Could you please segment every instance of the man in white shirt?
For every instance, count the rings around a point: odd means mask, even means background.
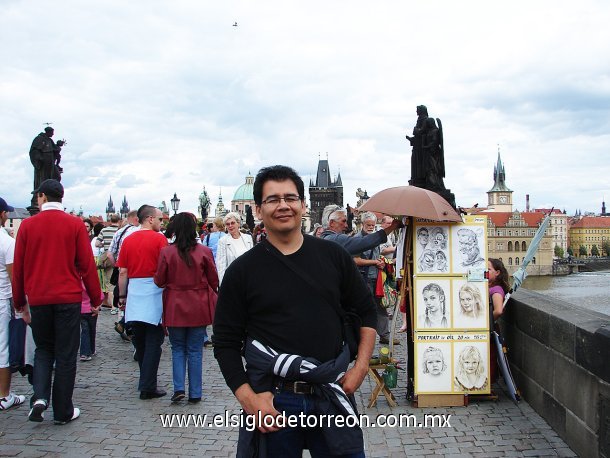
[[[16,394],[10,392],[11,378],[11,371],[9,359],[9,323],[11,319],[12,309],[12,287],[11,287],[15,240],[4,230],[0,230],[0,410],[6,410],[14,406],[22,404],[25,400],[25,396]],[[3,229],[5,223],[8,219],[8,212],[14,211],[13,207],[7,204],[3,198],[0,198],[0,225]],[[24,320],[29,323],[29,312],[23,315]]]

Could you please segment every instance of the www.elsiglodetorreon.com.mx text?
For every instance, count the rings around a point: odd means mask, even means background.
[[[162,427],[167,428],[219,428],[244,427],[247,431],[252,431],[261,424],[267,427],[307,427],[311,428],[320,427],[350,427],[359,426],[363,428],[405,428],[450,428],[451,414],[425,414],[422,419],[412,414],[379,414],[373,417],[364,414],[347,416],[321,415],[308,415],[303,413],[296,415],[263,416],[260,412],[256,415],[243,415],[243,410],[235,412],[226,411],[222,414],[159,414]]]

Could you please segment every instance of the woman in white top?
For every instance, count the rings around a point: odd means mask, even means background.
[[[253,243],[251,235],[240,233],[241,219],[239,214],[235,212],[230,212],[224,218],[224,223],[228,231],[229,236],[222,237],[218,242],[216,257],[215,259],[220,283],[222,282],[226,268],[238,257],[253,247]]]

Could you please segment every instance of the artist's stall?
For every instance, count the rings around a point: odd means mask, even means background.
[[[484,216],[469,216],[462,218],[451,205],[436,193],[412,186],[385,189],[371,197],[359,210],[372,211],[403,218],[405,226],[400,232],[396,260],[396,271],[400,280],[400,302],[406,305],[407,311],[408,358],[407,371],[409,397],[420,406],[440,406],[465,405],[468,394],[490,394],[489,369],[490,351],[489,332],[490,326],[487,283],[485,279],[487,253],[486,220]],[[391,342],[393,342],[397,309],[393,314]],[[377,387],[387,396],[385,387]]]

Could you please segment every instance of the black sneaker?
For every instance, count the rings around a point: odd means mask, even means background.
[[[188,401],[188,403],[195,404],[200,402],[201,400],[201,398],[189,398]]]
[[[158,398],[165,396],[167,393],[163,390],[158,389],[154,391],[142,391],[140,394],[140,399],[142,400],[146,400]]]
[[[178,402],[184,399],[185,397],[185,393],[186,392],[178,390],[180,391],[176,391],[171,398],[171,402]]]
[[[46,401],[42,399],[38,399],[40,400],[35,401],[29,413],[29,421],[42,422],[44,418],[44,412],[47,408],[48,405]]]

